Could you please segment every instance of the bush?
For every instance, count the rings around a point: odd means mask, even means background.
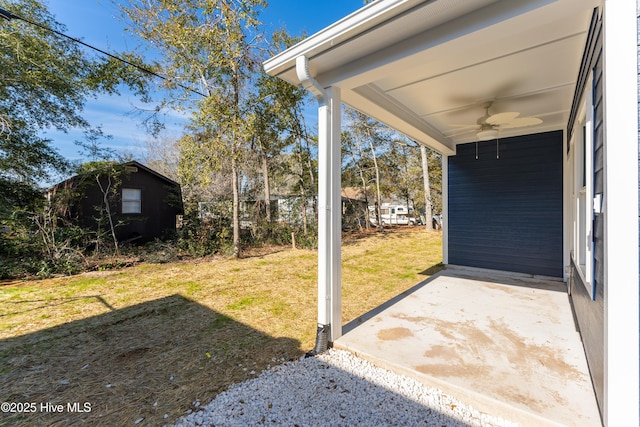
[[[16,209],[10,218],[4,222],[9,231],[1,235],[0,260],[0,275],[3,279],[36,275],[42,277],[46,277],[56,274],[74,274],[84,270],[87,265],[83,249],[88,239],[88,232],[78,227],[69,225],[63,226],[63,221],[55,216],[50,209],[45,207],[35,212],[28,212],[24,210]]]
[[[199,257],[226,251],[232,243],[232,237],[233,233],[228,220],[217,220],[203,219],[193,216],[184,218],[182,225],[177,233],[177,249],[191,256]]]
[[[295,242],[296,247],[313,249],[317,247],[317,229],[314,227],[308,227],[306,234],[301,227],[281,222],[273,222],[269,223],[263,220],[257,222],[251,227],[243,231],[242,235],[242,242],[244,247],[259,247],[267,245],[274,245],[278,246],[285,245],[291,245]]]

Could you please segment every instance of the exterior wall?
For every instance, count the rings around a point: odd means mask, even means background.
[[[593,197],[599,195],[601,201],[604,197],[604,113],[603,94],[602,49],[601,24],[596,36],[597,40],[593,60],[593,106],[594,110],[593,149]],[[604,221],[603,212],[594,213],[593,231],[594,235],[594,262],[593,267],[594,281],[597,293],[597,287],[604,287]]]
[[[141,190],[142,198],[141,214],[121,214],[122,203],[120,199],[117,209],[122,218],[128,222],[118,231],[119,238],[126,239],[140,235],[143,242],[166,236],[167,232],[176,231],[176,216],[183,213],[176,202],[181,201],[179,197],[179,188],[160,178],[140,168],[137,172],[129,173],[124,177],[120,188],[136,188]]]
[[[569,285],[571,302],[578,325],[595,393],[599,408],[602,414],[604,398],[604,286],[596,286],[595,302],[587,291],[586,287],[577,271],[576,266],[571,262],[571,273]]]
[[[562,168],[563,136],[562,131],[556,131],[499,140],[499,158],[497,158],[496,141],[478,142],[478,158],[476,158],[476,143],[458,145],[456,155],[448,158],[448,231],[448,263],[452,264],[556,277],[563,277],[562,237],[563,227],[563,172]]]
[[[121,190],[118,199],[110,206],[114,221],[122,221],[123,225],[116,227],[116,236],[121,241],[140,236],[139,241],[144,242],[163,237],[168,232],[176,230],[176,215],[182,214],[180,190],[179,186],[152,173],[138,166],[138,171],[123,174],[119,188],[132,188],[141,190],[141,214],[122,214]],[[84,198],[80,201],[79,209],[76,213],[82,226],[96,229],[96,207],[102,206],[102,192],[96,184],[86,188]],[[101,183],[104,189],[109,183],[103,178]]]
[[[605,247],[604,240],[604,212],[593,216],[593,246],[594,250],[593,269],[593,286],[595,290],[593,297],[590,296],[573,262],[571,263],[570,297],[583,343],[599,408],[602,414],[604,402],[604,348],[605,308],[604,295],[605,291],[604,268]],[[599,18],[599,13],[595,12],[585,49],[572,110],[572,118],[575,118],[580,107],[580,101],[585,90],[593,90],[593,157],[593,171],[587,172],[593,174],[593,194],[587,195],[588,199],[592,199],[596,194],[604,198],[604,161],[603,148],[604,134],[603,111],[602,34],[602,22]],[[592,86],[587,87],[590,73],[592,77]],[[574,124],[570,121],[569,133]]]

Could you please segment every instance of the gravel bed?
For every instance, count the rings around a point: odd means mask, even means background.
[[[456,426],[511,427],[517,424],[479,412],[444,394],[439,390],[425,386],[413,379],[376,367],[370,363],[347,352],[331,349],[323,354],[271,367],[255,378],[232,386],[200,410],[180,419],[175,427],[192,426],[257,426],[261,425],[312,426]]]

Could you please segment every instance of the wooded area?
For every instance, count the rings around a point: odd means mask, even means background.
[[[111,256],[129,249],[115,238],[112,204],[118,196],[120,163],[135,159],[181,185],[184,213],[176,233],[166,237],[176,255],[201,256],[219,252],[240,258],[243,248],[268,244],[293,244],[314,248],[316,240],[317,148],[316,125],[304,120],[313,105],[307,92],[263,73],[261,61],[302,39],[305,35],[291,36],[284,29],[265,35],[259,20],[260,12],[267,4],[261,0],[199,0],[123,2],[122,13],[132,29],[154,52],[146,58],[133,50],[107,56],[95,54],[54,33],[66,31],[39,0],[0,1],[0,7],[17,18],[0,22],[0,155],[0,277],[70,273],[101,265],[87,259]],[[373,213],[381,229],[380,208],[383,202],[396,201],[419,212],[429,228],[432,214],[441,212],[441,156],[354,110],[344,107],[342,187],[356,189],[364,220],[345,221],[345,228],[370,228]],[[85,101],[101,93],[115,93],[126,90],[145,100],[160,92],[156,110],[139,115],[150,130],[144,158],[132,159],[130,153],[114,152],[103,145],[108,136],[83,118]],[[96,230],[84,229],[62,212],[71,195],[45,200],[42,185],[53,177],[77,175],[94,182],[109,176],[111,187],[104,189],[104,203],[95,210],[106,226]],[[87,162],[78,165],[60,155],[54,142],[41,135],[49,128],[85,130],[86,138],[81,143]],[[161,113],[174,110],[188,114],[190,120],[180,136],[174,138],[162,133]],[[285,222],[276,213],[281,200],[286,200],[289,217]],[[76,189],[75,197],[82,197],[81,189]]]

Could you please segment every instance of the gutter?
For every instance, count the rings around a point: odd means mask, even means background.
[[[263,68],[268,75],[277,76],[292,68],[294,59],[297,61],[298,56],[304,55],[310,58],[314,57],[344,41],[352,39],[385,21],[398,15],[411,8],[424,2],[426,0],[383,0],[370,3],[360,9],[271,58],[263,62]]]

